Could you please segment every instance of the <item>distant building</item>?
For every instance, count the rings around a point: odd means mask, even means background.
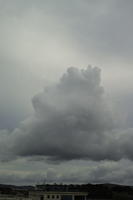
[[[30,191],[29,194],[29,198],[33,200],[87,200],[88,193],[86,192],[66,192],[56,191],[58,192],[52,191],[40,191],[34,190],[36,191]]]
[[[83,190],[79,187],[81,186],[67,185],[50,185],[46,184],[48,185],[40,185],[36,186],[36,189],[29,192],[29,198],[31,198],[33,200],[87,200],[88,192],[86,191],[81,191]]]

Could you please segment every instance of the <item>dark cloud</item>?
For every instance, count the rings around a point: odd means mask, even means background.
[[[111,132],[114,127],[114,125],[111,112],[105,102],[104,97],[104,92],[100,79],[100,69],[96,67],[89,67],[85,70],[80,70],[71,66],[60,80],[60,82],[53,86],[45,88],[43,92],[37,95],[33,99],[33,104],[35,111],[34,117],[19,129],[15,131],[15,143],[14,150],[17,155],[24,156],[46,156],[51,159],[60,160],[83,159],[101,160],[106,159],[119,159],[119,155],[112,153],[114,142]]]
[[[41,182],[39,181],[43,181],[43,178],[41,177],[45,177],[45,174],[41,173],[30,173],[22,172],[24,173],[18,172],[20,173],[13,171],[15,172],[10,171],[6,171],[2,173],[0,173],[0,183],[5,184],[15,184],[19,185],[30,184],[36,184]]]
[[[105,99],[103,86],[101,86],[100,69],[96,67],[89,66],[87,69],[79,69],[74,67],[68,68],[66,73],[61,78],[57,84],[44,88],[44,91],[36,95],[33,99],[34,115],[30,118],[21,123],[21,125],[12,132],[3,130],[1,133],[1,141],[0,145],[2,150],[1,157],[3,161],[14,159],[18,156],[29,157],[34,160],[46,158],[55,162],[62,161],[66,161],[76,159],[105,160],[119,160],[123,158],[133,159],[132,143],[131,143],[133,136],[132,137],[133,129],[130,128],[119,127],[118,118],[114,116]]]
[[[34,168],[30,167],[29,170],[23,171],[25,170],[10,170],[4,169],[0,171],[0,183],[16,184],[21,185],[26,184],[49,183],[103,183],[108,183],[106,182],[121,184],[132,185],[133,183],[133,172],[132,161],[126,160],[116,161],[105,161],[99,162],[89,161],[85,161],[81,163],[81,161],[71,162],[64,163],[61,167],[59,164],[57,169],[56,167],[47,165],[42,171],[38,170],[37,172],[36,165]],[[22,161],[21,165],[25,165]]]
[[[133,183],[132,178],[132,170],[129,166],[133,162],[125,162],[119,165],[120,160],[123,158],[133,159],[132,141],[133,137],[132,120],[133,116],[132,107],[132,57],[133,45],[132,41],[133,29],[132,25],[133,11],[133,0],[113,0],[95,0],[91,1],[85,0],[72,0],[70,6],[66,0],[49,1],[35,0],[0,0],[0,40],[1,42],[0,51],[0,129],[5,129],[0,131],[0,158],[1,162],[0,173],[0,178],[1,182],[20,183],[29,183],[42,177],[44,177],[50,181],[83,182],[102,182]],[[25,163],[21,163],[21,171],[25,168],[33,169],[29,163],[35,161],[37,170],[44,163],[55,167],[55,164],[61,165],[63,160],[67,160],[63,166],[64,169],[67,164],[67,170],[62,174],[58,173],[52,169],[43,174],[44,168],[35,177],[36,168],[32,174],[22,174],[15,171],[18,164],[14,164],[14,171],[9,173],[1,171],[4,164],[7,163],[6,169],[11,167],[11,160],[15,163],[18,157],[22,160],[28,157]],[[33,100],[34,116],[30,100],[32,96],[37,93],[42,86],[42,79],[46,78],[53,81],[63,72],[65,67],[72,65],[76,66],[87,65],[88,61],[102,67],[103,75],[103,81],[106,94],[105,94],[101,84],[99,68],[89,68],[85,70],[79,70],[76,68],[69,68],[60,81],[52,86],[45,87],[44,91],[34,97]],[[115,103],[115,115],[112,113],[110,103],[107,106],[106,93],[111,95],[111,102]],[[68,165],[69,162],[77,161],[88,162],[83,164],[83,170],[77,170],[75,164]],[[90,165],[87,160],[97,160],[100,162],[94,162],[93,169],[85,169],[86,165]],[[100,160],[117,160],[117,164],[113,165]],[[19,123],[30,115],[31,118]],[[67,174],[68,168],[73,170]],[[104,162],[103,166],[98,164]],[[12,131],[14,127],[19,127]]]

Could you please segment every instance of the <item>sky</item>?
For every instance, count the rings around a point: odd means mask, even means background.
[[[120,184],[133,185],[133,148],[132,144],[133,136],[133,108],[132,104],[133,100],[133,62],[132,58],[133,46],[133,27],[132,23],[133,13],[133,0],[73,0],[69,1],[65,0],[0,0],[0,183],[21,185],[25,184],[58,183],[115,183]]]

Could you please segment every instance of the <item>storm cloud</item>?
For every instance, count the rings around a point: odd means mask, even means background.
[[[53,86],[45,88],[43,92],[35,96],[32,101],[35,112],[34,119],[27,124],[25,128],[20,129],[18,135],[16,134],[15,144],[14,148],[18,155],[25,156],[29,156],[38,155],[47,156],[53,159],[65,160],[76,159],[83,159],[87,158],[99,160],[100,159],[107,159],[113,156],[110,147],[108,150],[108,143],[111,141],[107,141],[112,137],[107,133],[110,132],[113,126],[113,122],[111,114],[104,100],[103,91],[104,91],[100,83],[100,69],[96,67],[89,67],[85,70],[80,70],[74,67],[70,67],[67,71],[61,78],[59,82]]]
[[[132,139],[133,141],[133,111],[132,107],[133,97],[133,81],[132,77],[133,71],[133,64],[132,57],[133,45],[132,41],[133,29],[132,22],[133,14],[132,10],[133,4],[131,0],[123,1],[125,0],[74,0],[69,3],[65,0],[47,1],[43,0],[0,0],[0,116],[0,182],[21,184],[24,183],[34,183],[43,177],[52,182],[111,182],[133,184],[132,172],[133,156]],[[101,68],[89,67],[86,69],[79,69],[88,65],[88,62]],[[101,82],[100,68],[102,72],[102,80]],[[67,66],[77,66],[71,67],[66,70]],[[43,87],[44,91],[40,91]]]
[[[37,184],[46,182],[47,183],[89,183],[87,182],[96,183],[108,183],[106,182],[121,184],[128,184],[132,185],[133,177],[133,168],[132,161],[127,160],[115,161],[103,161],[99,162],[93,161],[71,161],[60,164],[62,165],[43,164],[42,166],[42,162],[38,163],[38,166],[36,162],[37,161],[28,162],[29,168],[24,169],[27,164],[27,160],[23,158],[23,160],[15,162],[13,163],[16,167],[15,171],[14,168],[11,163],[11,166],[9,171],[7,168],[6,162],[4,166],[1,165],[0,179],[0,183],[17,184],[17,185],[28,184]],[[21,167],[21,168],[18,169],[18,162]],[[69,171],[68,169],[69,166]]]
[[[133,158],[132,154],[133,154],[130,142],[132,138],[132,129],[124,130],[120,130],[116,122],[118,120],[114,116],[112,111],[105,98],[103,86],[102,88],[101,83],[100,69],[97,67],[89,67],[85,69],[79,69],[75,67],[70,67],[57,83],[53,85],[45,87],[42,92],[33,97],[32,101],[34,109],[34,115],[30,118],[21,123],[20,127],[16,128],[12,133],[8,133],[5,141],[5,134],[4,136],[4,140],[1,140],[2,147],[7,147],[5,152],[10,152],[9,156],[36,157],[44,157],[49,160],[58,161],[64,161],[76,159],[105,160],[119,160],[123,158]]]

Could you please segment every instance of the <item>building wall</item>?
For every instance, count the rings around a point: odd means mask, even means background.
[[[87,193],[79,192],[53,192],[37,191],[33,191],[29,193],[29,197],[33,200],[86,200],[87,195],[88,195]]]

